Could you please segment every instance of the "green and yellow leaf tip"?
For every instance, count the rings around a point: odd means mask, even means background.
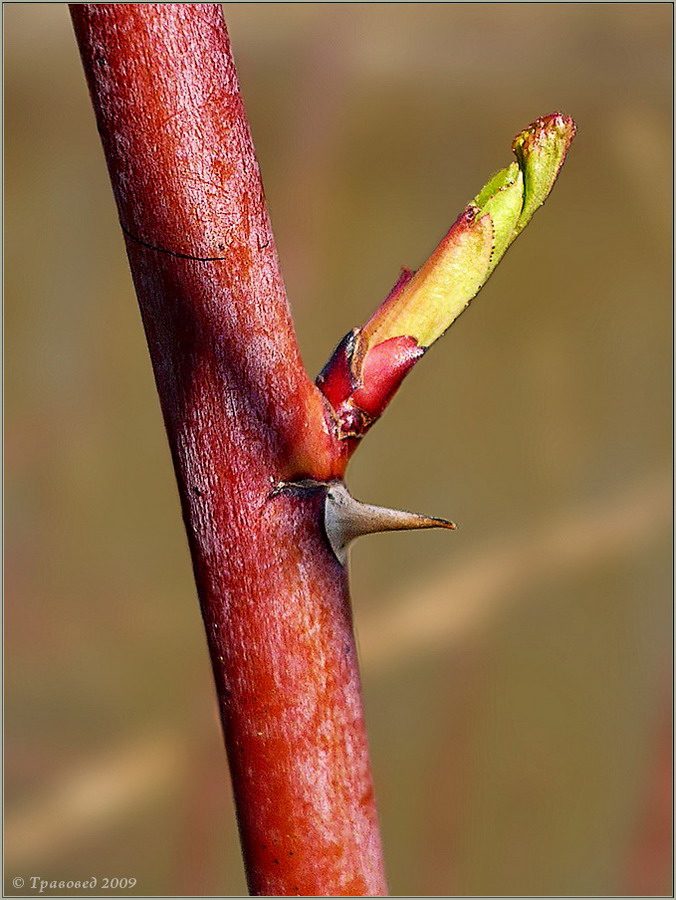
[[[527,225],[535,211],[544,203],[553,187],[576,133],[576,127],[572,118],[557,112],[538,119],[515,137],[512,147],[524,176],[525,188],[523,208],[516,229],[517,235]]]
[[[525,227],[551,191],[576,133],[575,122],[568,116],[558,112],[537,119],[515,137],[512,146],[517,161],[493,176],[460,216],[424,265],[388,297],[362,329],[358,339],[363,351],[394,337],[406,336],[415,340],[419,347],[426,349],[445,332],[481,289],[514,239]]]

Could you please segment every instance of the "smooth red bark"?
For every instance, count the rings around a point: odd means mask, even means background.
[[[171,448],[219,697],[250,891],[262,895],[380,895],[386,893],[345,571],[334,557],[323,532],[320,494],[270,493],[274,483],[306,477],[323,480],[342,475],[347,458],[344,443],[337,440],[329,406],[303,370],[292,327],[257,166],[220,7],[212,4],[83,4],[70,7],[123,228]]]

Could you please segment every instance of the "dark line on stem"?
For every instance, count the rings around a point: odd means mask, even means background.
[[[130,240],[148,249],[178,258],[183,259],[202,262],[221,261],[225,261],[228,257],[200,257],[170,250],[156,245],[151,244],[137,237],[128,230],[122,222],[119,223],[123,232]]]

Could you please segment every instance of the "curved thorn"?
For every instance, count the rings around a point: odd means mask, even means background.
[[[453,530],[458,527],[452,522],[439,518],[361,503],[353,497],[343,482],[334,482],[327,488],[324,515],[325,530],[334,553],[343,566],[347,558],[347,548],[350,542],[357,537],[367,534],[397,530],[409,530],[440,527]]]

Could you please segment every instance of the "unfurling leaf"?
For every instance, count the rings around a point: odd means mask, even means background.
[[[538,119],[514,139],[512,146],[517,161],[495,174],[459,217],[423,266],[415,274],[405,269],[390,294],[362,328],[353,330],[338,346],[333,356],[318,378],[317,383],[333,407],[342,437],[360,437],[382,412],[408,371],[429,346],[443,334],[466,308],[484,284],[514,239],[525,227],[551,191],[575,134],[575,124],[570,117],[555,113]]]
[[[535,211],[544,203],[556,180],[576,133],[575,123],[572,118],[557,113],[539,119],[515,137],[512,147],[525,177],[525,194],[523,208],[516,229],[516,234],[520,233],[530,220]]]

